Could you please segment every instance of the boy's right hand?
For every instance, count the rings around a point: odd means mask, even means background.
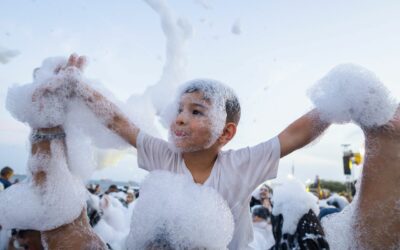
[[[65,93],[67,91],[70,97],[75,95],[75,92],[79,83],[79,78],[81,74],[82,74],[87,63],[87,60],[85,56],[79,56],[75,54],[71,54],[66,64],[58,65],[54,70],[54,75],[59,78],[53,81],[48,84],[44,84],[35,90],[32,97],[33,102],[40,101],[40,99],[50,95],[56,95],[60,90]]]
[[[82,74],[87,64],[87,58],[84,56],[79,56],[78,54],[74,53],[72,54],[71,54],[68,60],[66,65],[60,65],[55,69],[55,73],[58,74],[63,71],[73,70],[74,68],[79,70]]]

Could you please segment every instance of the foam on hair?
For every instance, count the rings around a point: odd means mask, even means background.
[[[203,95],[203,99],[210,104],[211,108],[207,114],[212,124],[206,124],[203,126],[210,126],[212,135],[209,139],[209,142],[206,148],[212,146],[222,133],[224,127],[227,122],[231,122],[238,124],[240,117],[240,104],[236,95],[232,89],[224,84],[218,81],[210,79],[196,79],[187,82],[181,86],[174,101],[170,106],[170,111],[164,113],[163,117],[165,122],[168,124],[172,124],[177,116],[181,99],[185,94],[196,93],[200,93]],[[169,138],[173,149],[174,149],[174,137],[170,130]],[[185,149],[188,151],[198,150],[197,149]],[[179,151],[183,149],[175,149]]]

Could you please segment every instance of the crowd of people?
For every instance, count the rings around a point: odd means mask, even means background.
[[[134,240],[137,234],[132,233],[131,223],[140,218],[133,216],[145,194],[143,186],[138,201],[134,201],[137,194],[133,191],[112,186],[101,195],[97,187],[90,187],[86,206],[84,206],[81,182],[74,181],[82,177],[72,167],[66,157],[73,157],[67,152],[69,140],[65,139],[70,131],[68,125],[68,117],[64,115],[71,101],[89,110],[103,126],[121,139],[129,146],[136,148],[139,167],[152,173],[167,172],[172,175],[185,177],[191,183],[186,187],[200,187],[211,190],[218,196],[202,208],[210,207],[214,201],[223,200],[224,214],[231,219],[232,231],[227,230],[228,240],[216,248],[240,249],[266,249],[330,249],[319,219],[331,213],[338,212],[348,204],[343,198],[335,196],[319,203],[327,206],[319,210],[317,198],[306,192],[302,185],[288,184],[289,195],[285,195],[280,187],[274,187],[274,191],[264,184],[252,195],[253,190],[266,181],[276,178],[280,159],[310,143],[323,133],[333,123],[341,123],[354,120],[366,131],[366,148],[369,153],[377,139],[382,147],[376,149],[381,154],[370,154],[364,169],[363,175],[381,163],[380,155],[387,155],[395,159],[399,157],[395,150],[400,144],[391,138],[398,135],[399,124],[391,112],[377,123],[364,119],[364,112],[358,112],[355,116],[344,120],[330,113],[331,104],[326,111],[324,104],[333,102],[316,103],[316,108],[302,116],[272,138],[256,145],[234,150],[222,150],[234,137],[237,131],[241,113],[240,103],[233,90],[218,81],[207,79],[197,79],[185,83],[178,92],[177,99],[166,121],[169,125],[170,139],[166,141],[153,136],[142,130],[105,96],[85,82],[82,76],[86,59],[73,54],[67,62],[61,60],[43,64],[42,69],[35,70],[35,81],[27,107],[12,109],[14,116],[32,126],[31,143],[31,155],[34,164],[28,166],[31,171],[30,189],[16,189],[16,193],[29,192],[34,188],[43,191],[39,196],[30,196],[45,202],[44,196],[54,194],[52,188],[59,188],[60,194],[64,189],[58,185],[64,178],[73,184],[74,191],[65,205],[71,209],[53,215],[41,232],[41,244],[50,249],[58,249],[68,243],[69,249],[88,249],[123,248],[123,239],[127,236]],[[399,195],[396,191],[374,200],[372,187],[376,181],[376,172],[363,178],[357,207],[359,215],[357,226],[365,225],[357,236],[356,246],[391,245],[398,243],[396,234],[387,233],[373,241],[368,240],[373,234],[368,220],[380,203],[397,204]],[[178,235],[170,230],[172,225],[189,217],[183,210],[174,215],[175,221],[165,217],[159,233],[149,235],[141,248],[130,242],[127,249],[202,249],[206,243],[184,239],[177,243]],[[334,77],[330,77],[328,83],[340,88],[342,81],[347,82],[349,69],[334,71]],[[37,232],[19,230],[12,233],[12,240],[19,242],[27,237],[36,237],[36,243],[40,242]],[[378,191],[392,188],[392,172],[386,171],[386,177],[381,179]],[[390,214],[397,218],[395,212],[385,207],[385,212],[376,217],[386,217],[387,224]],[[9,189],[9,173],[4,171],[2,186]],[[23,112],[32,106],[38,115],[28,116]],[[186,190],[182,189],[180,195],[184,198],[182,203],[191,199]],[[393,232],[398,232],[400,222],[390,223]],[[345,109],[354,110],[352,106],[358,104],[342,102]],[[359,77],[359,70],[351,69],[351,77]],[[386,162],[386,169],[399,167],[394,163]],[[164,180],[161,178],[151,184],[156,188]],[[337,91],[328,91],[332,96],[337,97]],[[215,207],[210,214],[217,214],[219,208]],[[162,212],[163,208],[157,208],[156,214]],[[389,121],[389,126],[378,127]],[[141,211],[145,214],[150,204]],[[400,112],[396,104],[394,111]],[[173,199],[173,193],[166,200]],[[48,85],[54,80],[55,86]],[[191,189],[192,194],[196,193],[195,189]],[[390,103],[383,106],[394,106]],[[177,184],[172,182],[168,186]]]
[[[87,184],[87,205],[86,207],[87,215],[90,225],[103,241],[105,241],[109,249],[120,249],[120,244],[127,233],[126,228],[121,228],[121,219],[130,223],[136,199],[139,197],[139,189],[134,189],[128,186],[118,186],[114,184],[110,185],[106,190],[102,190],[99,184]],[[249,206],[249,212],[252,216],[252,225],[254,236],[253,240],[250,245],[254,249],[285,249],[282,244],[287,244],[287,247],[292,248],[301,244],[301,233],[303,236],[307,233],[317,233],[321,235],[320,242],[308,239],[307,247],[302,249],[330,249],[327,243],[324,239],[324,233],[321,226],[311,232],[310,230],[303,232],[300,226],[293,235],[282,235],[282,218],[272,213],[273,205],[272,199],[273,195],[273,189],[268,185],[264,183],[255,190],[252,194]],[[39,231],[22,229],[13,229],[11,230],[0,230],[1,250],[11,250],[24,249],[37,250],[44,249],[41,240],[41,234]],[[319,200],[320,214],[315,214],[312,212],[304,215],[298,224],[310,224],[315,223],[319,225],[321,219],[329,214],[339,212],[345,208],[350,202],[344,197],[335,193],[326,199]],[[11,180],[14,173],[11,167],[6,166],[1,171],[0,183],[7,189],[12,185]],[[119,231],[120,235],[116,236]]]

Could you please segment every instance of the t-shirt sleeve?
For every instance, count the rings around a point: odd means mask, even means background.
[[[153,137],[141,131],[140,131],[137,138],[137,151],[138,165],[139,167],[148,171],[157,170],[170,170],[174,165],[174,161],[176,161],[176,153],[172,151],[169,147],[167,142],[161,139]]]
[[[256,187],[265,181],[276,177],[280,158],[280,143],[278,137],[273,137],[272,139],[254,146],[240,149],[233,152],[230,158],[233,167],[234,177],[237,181],[234,181],[241,183],[243,194],[251,193]]]

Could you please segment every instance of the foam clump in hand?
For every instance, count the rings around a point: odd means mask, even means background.
[[[57,75],[56,73],[57,69],[66,64],[66,59],[62,57],[55,57],[44,60],[40,68],[34,70],[34,82],[22,86],[16,85],[12,86],[8,91],[6,103],[7,108],[13,116],[13,117],[22,122],[28,123],[31,128],[41,128],[54,127],[63,124],[66,118],[66,112],[68,100],[70,98],[72,89],[69,82],[72,77],[80,78],[79,70],[67,72],[60,71]]]
[[[28,178],[23,182],[13,185],[5,191],[0,192],[0,199],[2,204],[0,207],[0,224],[4,228],[10,229],[14,228],[23,229],[30,229],[42,231],[50,230],[71,222],[79,216],[85,206],[86,198],[86,190],[83,184],[79,179],[72,175],[68,169],[64,151],[64,145],[59,141],[51,141],[51,148],[52,156],[40,154],[36,154],[29,159],[28,165],[29,169],[28,174]],[[33,174],[39,172],[46,173],[40,185],[36,185]]]
[[[140,197],[137,201],[132,216],[131,229],[126,242],[127,249],[160,249],[168,249],[196,249],[226,249],[228,244],[232,238],[234,226],[233,217],[229,208],[226,202],[214,189],[207,187],[194,184],[192,180],[186,176],[182,175],[178,175],[163,171],[152,171],[142,183],[140,193]]]
[[[64,129],[67,136],[66,140],[68,153],[68,158],[69,168],[73,174],[79,176],[84,180],[88,179],[96,168],[100,167],[102,162],[96,161],[97,148],[106,149],[124,149],[128,147],[127,143],[117,135],[105,127],[106,121],[114,112],[113,106],[108,105],[108,102],[97,101],[92,110],[88,107],[83,99],[88,98],[91,92],[87,86],[95,89],[110,100],[121,105],[100,83],[85,78],[78,68],[74,67],[69,67],[65,68],[67,64],[67,59],[63,57],[52,57],[44,60],[40,68],[35,69],[33,82],[23,85],[15,85],[8,90],[6,106],[14,118],[29,125],[32,129],[53,127],[61,125]],[[101,114],[103,118],[98,118],[93,111]]]
[[[297,180],[291,179],[284,182],[281,186],[275,187],[272,199],[273,207],[272,214],[276,216],[282,214],[283,218],[282,233],[294,234],[296,230],[299,221],[303,215],[307,214],[311,209],[317,216],[319,213],[318,200],[315,196],[310,193],[306,192],[305,186]]]
[[[309,91],[308,94],[311,100],[320,113],[322,119],[334,123],[340,123],[353,122],[364,127],[371,127],[385,125],[394,115],[398,104],[390,94],[389,90],[384,86],[374,73],[360,66],[352,64],[343,64],[335,67],[324,77],[317,82]]]

